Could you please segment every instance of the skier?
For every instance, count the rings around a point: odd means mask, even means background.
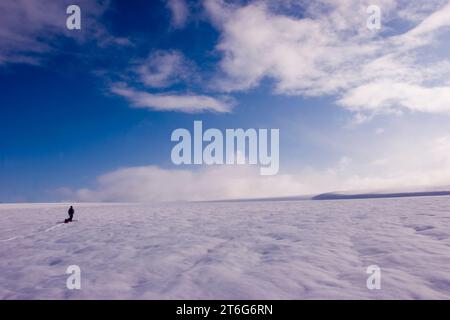
[[[74,211],[73,206],[70,206],[69,211],[68,209],[69,218],[67,219],[65,219],[65,223],[70,222],[72,221],[75,210]]]

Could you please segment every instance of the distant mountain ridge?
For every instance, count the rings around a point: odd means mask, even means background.
[[[334,192],[324,193],[312,196],[294,196],[278,197],[256,198],[232,199],[214,200],[205,202],[241,202],[264,201],[286,201],[323,200],[340,200],[363,199],[371,199],[394,198],[419,197],[446,196],[450,196],[450,187],[446,190],[432,190],[422,191],[386,192],[374,192],[354,193]]]
[[[317,195],[312,197],[311,200],[335,200],[358,199],[366,199],[389,198],[417,197],[443,196],[450,196],[450,191],[424,191],[420,192],[407,192],[385,193],[370,193],[352,194],[330,193],[325,193]]]

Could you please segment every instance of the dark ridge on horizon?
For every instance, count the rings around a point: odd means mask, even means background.
[[[198,202],[252,202],[259,201],[257,202],[270,201],[297,201],[312,200],[316,201],[329,200],[340,200],[363,199],[372,199],[395,198],[418,197],[446,196],[450,196],[450,191],[423,191],[421,192],[408,192],[386,193],[372,193],[350,194],[335,193],[333,192],[320,194],[313,196],[296,196],[280,197],[258,198],[230,199],[202,201]]]
[[[370,194],[372,193],[360,194],[348,194],[330,193],[326,193],[315,196],[310,199],[313,200],[334,200],[367,199],[392,198],[417,197],[445,196],[450,196],[450,191],[427,191],[423,192],[410,192],[388,193],[376,193]]]

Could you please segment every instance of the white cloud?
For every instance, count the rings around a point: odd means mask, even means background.
[[[414,111],[418,111],[432,113],[450,113],[450,86],[446,87],[425,87],[406,83],[383,81],[381,82],[374,82],[352,89],[345,93],[344,97],[338,101],[338,103],[353,111],[372,110],[378,112],[382,112],[386,110],[394,110],[400,107]]]
[[[216,85],[225,91],[246,90],[256,86],[265,78],[273,79],[276,94],[312,96],[333,95],[340,97],[340,105],[360,112],[360,117],[371,118],[364,112],[390,112],[394,109],[428,112],[448,112],[450,106],[445,104],[448,94],[448,78],[450,71],[448,56],[430,55],[426,57],[420,52],[434,41],[438,41],[437,34],[446,29],[449,24],[450,5],[443,6],[441,0],[431,1],[425,6],[415,6],[410,3],[390,0],[378,1],[361,1],[357,0],[335,1],[301,2],[305,16],[287,15],[272,3],[257,1],[242,6],[226,4],[218,0],[206,0],[205,7],[211,19],[221,33],[221,38],[216,48],[223,56],[220,65],[222,72],[216,79]],[[382,11],[382,34],[366,29],[366,9],[369,4],[378,4]],[[413,21],[416,25],[408,31],[395,33],[390,22],[398,24],[399,19],[409,22]],[[388,89],[393,83],[396,93],[381,92],[381,98],[375,94],[375,89]],[[420,13],[424,17],[421,22],[416,20]],[[442,41],[434,46],[443,45]],[[361,105],[368,102],[370,106]]]
[[[158,51],[151,54],[148,58],[143,61],[137,61],[138,66],[135,71],[140,78],[141,82],[147,86],[155,88],[163,88],[168,87],[183,80],[187,80],[190,76],[193,68],[191,63],[178,51]]]
[[[111,88],[111,92],[118,95],[126,98],[130,102],[133,107],[140,108],[145,108],[160,111],[174,111],[190,113],[196,113],[205,111],[220,112],[218,113],[230,112],[232,108],[233,102],[230,98],[226,97],[219,99],[208,96],[202,95],[159,93],[161,94],[155,94],[130,88],[120,82],[119,84],[114,84]]]
[[[167,0],[167,5],[171,12],[172,16],[171,23],[174,28],[180,28],[184,27],[187,21],[189,14],[189,8],[185,0]]]

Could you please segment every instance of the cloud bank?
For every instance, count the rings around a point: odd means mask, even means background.
[[[179,201],[184,200],[193,201],[274,197],[309,195],[333,191],[386,191],[428,188],[439,186],[447,186],[450,179],[450,136],[442,136],[431,141],[416,142],[414,145],[404,146],[402,151],[382,156],[373,153],[370,160],[362,161],[344,156],[331,167],[321,169],[310,167],[298,171],[270,176],[261,176],[257,167],[246,165],[214,166],[203,166],[198,171],[190,168],[176,169],[164,169],[157,166],[147,166],[123,168],[110,172],[98,177],[93,188],[85,188],[72,192],[72,198],[81,201],[113,201],[134,202]]]

